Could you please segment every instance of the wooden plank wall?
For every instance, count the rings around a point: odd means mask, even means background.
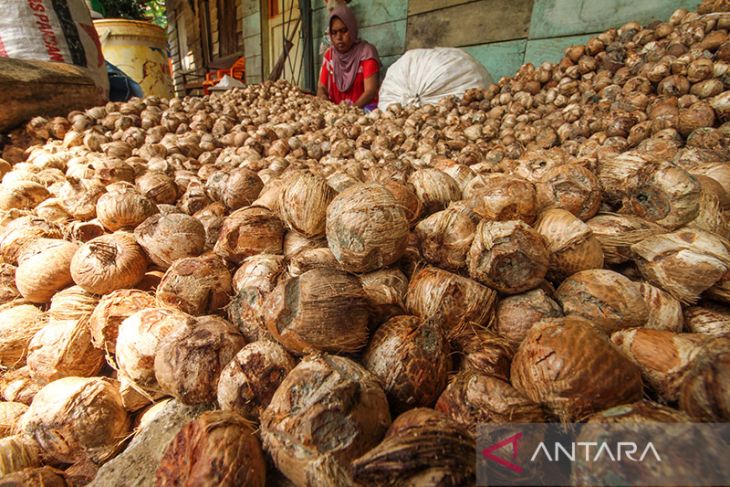
[[[513,74],[524,63],[558,62],[562,58],[564,49],[571,45],[583,43],[597,33],[632,20],[648,23],[656,19],[667,19],[676,8],[696,9],[699,0],[410,0],[408,12],[407,47],[462,47],[488,68],[495,80]]]
[[[168,0],[167,6],[168,28],[167,32],[168,44],[173,62],[173,82],[175,93],[179,96],[183,94],[183,72],[194,72],[202,67],[202,54],[201,50],[199,24],[187,0]],[[184,30],[184,35],[177,29]]]
[[[243,18],[242,24],[244,48],[244,54],[246,58],[246,79],[247,83],[258,83],[262,81],[263,77],[263,65],[262,34],[261,29],[262,21],[261,14],[262,16],[261,2],[258,0],[243,0],[242,4]]]
[[[634,19],[645,24],[655,19],[667,19],[676,8],[695,9],[701,0],[353,0],[350,4],[359,19],[361,37],[374,44],[378,49],[386,71],[407,49],[422,47],[462,47],[488,68],[494,80],[513,74],[525,62],[536,64],[559,61],[566,47],[584,42],[597,33]],[[236,2],[239,48],[247,58],[247,81],[252,84],[263,80],[262,2],[267,0],[225,0]],[[168,34],[176,73],[181,72],[180,57],[193,57],[192,68],[201,65],[199,27],[187,0],[168,0]],[[327,26],[328,14],[323,0],[312,0],[315,72],[318,78],[322,60],[320,49]],[[187,44],[178,54],[175,15],[185,23]],[[212,26],[217,25],[217,0],[210,0]],[[212,29],[213,57],[218,55],[218,33],[216,27]],[[181,76],[175,75],[176,91],[181,88]]]

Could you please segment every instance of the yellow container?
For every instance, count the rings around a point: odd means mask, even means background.
[[[146,96],[157,96],[167,98],[172,97],[172,82],[169,71],[166,36],[164,30],[158,26],[148,22],[119,19],[103,19],[93,21],[101,41],[102,49],[105,58],[134,80],[140,84]]]

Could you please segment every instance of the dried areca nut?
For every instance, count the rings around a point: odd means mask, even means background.
[[[133,288],[147,292],[155,293],[158,286],[161,280],[164,275],[164,271],[152,269],[146,272],[143,277]]]
[[[466,266],[466,260],[479,220],[479,216],[466,206],[459,203],[453,203],[446,209],[435,213],[420,221],[415,228],[415,232],[418,238],[418,243],[423,257],[432,264],[451,271],[458,271]]]
[[[709,289],[705,292],[703,296],[727,305],[730,304],[730,279],[726,274],[716,283]]]
[[[75,219],[87,221],[96,217],[96,206],[99,199],[105,192],[105,186],[97,180],[87,179],[80,180],[68,178],[56,194],[64,210]]]
[[[421,202],[422,206],[422,214],[427,215],[439,211],[447,207],[451,202],[461,200],[462,198],[462,193],[456,181],[449,175],[437,169],[429,168],[419,169],[410,174],[408,178],[408,186],[416,195]]]
[[[608,334],[621,329],[642,326],[646,323],[649,317],[649,310],[641,292],[639,284],[634,282],[614,271],[602,269],[595,269],[578,272],[566,279],[556,291],[556,298],[560,303],[565,313],[583,317]]]
[[[180,402],[187,405],[203,404],[213,402],[216,395],[219,377],[222,370],[245,344],[244,338],[232,324],[217,316],[204,316],[175,329],[160,341],[154,361],[155,376],[160,387],[164,392],[173,396]]]
[[[327,247],[320,247],[305,249],[291,257],[287,269],[291,276],[296,277],[312,269],[331,269],[344,270],[343,266],[338,262],[331,250]]]
[[[406,314],[405,309],[405,301],[408,288],[408,279],[399,269],[384,269],[359,276],[361,284],[369,302],[371,313],[371,317],[370,324],[376,326],[395,316]]]
[[[215,202],[196,212],[193,215],[203,226],[205,233],[205,250],[212,250],[220,235],[220,233],[225,217],[226,210],[224,205],[219,202]]]
[[[516,349],[524,339],[528,332],[535,324],[544,319],[562,317],[563,313],[559,304],[546,293],[544,289],[539,288],[525,293],[507,297],[499,301],[496,311],[495,331],[504,338]]]
[[[621,352],[640,368],[645,381],[665,400],[675,402],[678,398],[680,389],[690,366],[695,357],[700,353],[703,344],[709,337],[697,334],[677,333],[669,331],[637,328],[619,331],[611,335],[611,340]]]
[[[290,259],[296,258],[297,254],[309,250],[323,248],[327,248],[327,242],[325,237],[310,238],[306,237],[294,231],[289,231],[285,234],[283,248],[284,255]]]
[[[130,412],[135,412],[150,405],[164,396],[161,392],[150,394],[138,388],[121,375],[119,382],[119,390],[122,398],[122,402],[126,410]]]
[[[689,422],[687,415],[676,409],[644,399],[633,403],[618,406],[604,410],[593,415],[588,418],[587,423],[592,424],[598,423],[605,424],[628,424],[654,422],[659,423]]]
[[[685,304],[694,304],[698,299],[700,294],[715,285],[730,268],[730,247],[725,239],[699,229],[685,229],[672,233],[650,237],[632,246],[640,272],[648,282],[666,291]]]
[[[132,229],[144,221],[149,217],[159,212],[156,204],[139,193],[131,184],[118,183],[110,186],[107,190],[98,200],[96,206],[96,216],[103,226],[110,231],[115,231],[123,228]]]
[[[206,239],[205,229],[198,219],[182,213],[152,215],[135,228],[134,235],[137,241],[144,250],[152,262],[163,269],[167,269],[176,260],[187,257],[193,257],[202,253],[205,247]]]
[[[177,201],[178,191],[173,179],[167,175],[161,172],[148,171],[136,178],[135,184],[140,193],[150,200],[157,204],[175,204]]]
[[[253,286],[265,292],[271,291],[275,285],[276,279],[284,270],[284,257],[279,255],[259,254],[245,259],[235,273],[232,280],[234,292],[239,293],[242,289]]]
[[[51,196],[46,188],[38,183],[30,181],[18,181],[13,183],[4,183],[0,189],[0,210],[21,209],[32,209]]]
[[[41,485],[45,487],[67,487],[68,484],[62,471],[53,468],[48,466],[42,467],[27,467],[10,474],[5,475],[0,482],[0,485],[11,487],[28,487]]]
[[[67,239],[76,242],[84,243],[101,236],[107,232],[98,220],[92,220],[87,222],[77,221],[69,222],[64,228],[64,233]]]
[[[57,225],[40,218],[33,216],[22,216],[11,221],[4,227],[3,233],[0,236],[0,255],[4,262],[15,265],[20,254],[24,246],[39,238],[45,238],[58,239],[62,238],[61,230]]]
[[[723,162],[721,163],[718,162],[714,163],[703,163],[696,165],[690,169],[691,174],[696,176],[700,175],[712,178],[720,184],[728,195],[730,195],[730,166]]]
[[[679,110],[678,122],[677,129],[682,136],[686,137],[696,129],[713,126],[715,121],[715,113],[711,105],[706,101],[698,101],[688,108]]]
[[[89,378],[68,377],[52,382],[41,389],[35,397],[29,409],[23,417],[20,426],[22,433],[33,437],[43,451],[53,459],[65,463],[89,461],[99,463],[104,462],[118,451],[128,433],[130,422],[121,400],[117,386],[104,378],[97,377]]]
[[[414,192],[406,185],[394,180],[390,180],[383,183],[384,187],[388,190],[396,201],[404,208],[407,219],[410,225],[417,222],[422,212],[422,202]]]
[[[15,283],[16,277],[15,277],[17,268],[11,264],[4,263],[0,263],[0,306],[20,297],[20,294]]]
[[[676,332],[681,332],[684,327],[684,319],[682,306],[681,302],[668,293],[646,282],[642,281],[640,284],[640,289],[649,311],[649,315],[648,320],[644,326],[647,328],[671,331]]]
[[[213,250],[231,262],[240,263],[246,258],[258,254],[282,254],[284,234],[284,224],[268,209],[261,207],[250,207],[237,210],[225,219],[221,228],[219,237]]]
[[[619,207],[629,190],[638,186],[640,178],[654,170],[656,166],[647,151],[634,150],[617,154],[611,153],[601,160],[598,176],[604,193],[602,198],[607,202]]]
[[[184,191],[177,204],[185,213],[191,215],[201,210],[213,202],[206,194],[204,186],[199,182],[191,182]]]
[[[692,173],[700,184],[703,192],[707,192],[713,195],[718,200],[721,211],[726,211],[730,206],[730,197],[723,187],[720,182],[708,176],[701,174],[696,174]]]
[[[709,303],[705,303],[700,306],[689,307],[684,310],[684,318],[687,330],[692,333],[698,333],[715,336],[730,336],[730,308],[722,305]]]
[[[376,377],[352,360],[343,357],[319,354],[306,357],[289,373],[276,391],[269,405],[261,416],[261,436],[265,449],[270,453],[277,468],[296,485],[347,485],[352,483],[350,465],[352,461],[374,447],[382,438],[391,423],[386,396]]]
[[[278,343],[268,340],[261,340],[244,346],[228,364],[221,371],[217,389],[217,400],[221,409],[234,411],[251,420],[257,421],[263,411],[269,404],[275,392],[289,372],[295,367],[296,363],[292,356]]]
[[[568,155],[561,147],[557,147],[547,150],[532,150],[525,153],[516,161],[516,166],[514,170],[515,175],[528,180],[534,184],[540,181],[546,173],[554,168],[567,162]]]
[[[367,485],[470,485],[475,483],[475,466],[474,457],[476,448],[474,440],[468,430],[439,411],[425,408],[415,408],[402,414],[395,419],[382,442],[352,462],[353,477],[358,484]],[[405,457],[408,461],[402,462]]]
[[[18,422],[21,417],[27,410],[28,406],[22,403],[16,402],[0,402],[0,439],[12,435],[16,431]]]
[[[111,355],[115,353],[119,327],[124,320],[133,314],[143,309],[155,307],[156,303],[155,297],[150,293],[136,289],[123,289],[114,291],[102,297],[89,317],[88,325],[93,345]]]
[[[585,221],[593,217],[599,210],[601,203],[601,189],[599,180],[591,171],[579,164],[563,164],[547,171],[539,182],[535,184],[538,209],[559,208],[569,211],[582,220]]]
[[[514,350],[507,340],[482,327],[468,322],[452,332],[450,339],[452,344],[452,348],[461,355],[461,362],[458,370],[468,370],[480,374],[497,377],[508,381],[510,365],[514,354]]]
[[[17,402],[30,405],[35,395],[42,386],[30,378],[30,372],[29,367],[25,366],[17,369],[5,372],[0,379],[0,396],[3,400],[11,402]]]
[[[48,317],[52,320],[79,320],[88,318],[91,314],[96,306],[99,300],[98,296],[89,293],[79,286],[72,286],[55,294],[51,300],[50,306],[48,310]]]
[[[61,224],[71,220],[71,216],[63,209],[58,199],[56,198],[48,198],[41,203],[35,208],[34,213],[40,217],[45,219],[50,222]]]
[[[416,407],[433,405],[438,397],[446,386],[451,368],[450,348],[446,335],[438,322],[413,316],[404,315],[395,317],[382,324],[374,334],[362,358],[363,365],[378,378],[383,386],[394,411],[403,411]]]
[[[677,429],[670,423],[682,423],[686,424],[692,421],[690,417],[678,410],[646,400],[633,403],[617,406],[595,414],[589,417],[586,425],[582,427],[575,440],[581,444],[614,444],[621,441],[627,431],[638,429],[651,432],[652,442],[676,446]],[[585,486],[599,484],[615,475],[613,467],[590,457],[578,458],[572,469],[572,480],[576,485]],[[662,471],[672,478],[691,464],[694,468],[711,469],[717,460],[698,449],[694,452],[680,446],[670,453],[672,447],[668,446],[666,455],[676,456],[677,460],[663,466]],[[650,477],[637,472],[636,479],[643,483]],[[703,443],[709,439],[700,432],[696,438]]]
[[[730,340],[726,337],[714,339],[704,345],[703,349],[693,362],[682,383],[680,392],[679,401],[680,408],[697,421],[720,422],[727,422],[730,418]]]
[[[197,316],[213,313],[225,307],[229,301],[229,297],[232,292],[232,277],[222,258],[215,254],[206,254],[199,257],[183,258],[175,261],[165,273],[156,289],[156,298],[159,305],[166,308],[177,309],[189,314]]]
[[[102,351],[93,347],[86,319],[78,320],[51,321],[35,334],[28,347],[27,363],[33,380],[39,383],[44,384],[67,376],[90,377],[98,374],[104,364],[104,355]]]
[[[147,260],[142,249],[135,240],[132,234],[118,232],[113,234],[98,237],[82,245],[75,253],[72,259],[70,268],[72,277],[75,283],[87,291],[96,294],[105,294],[114,290],[132,287],[142,279],[147,268]]]
[[[148,395],[158,393],[159,389],[154,372],[154,361],[162,339],[176,329],[184,326],[195,319],[191,316],[178,311],[155,308],[146,308],[135,313],[124,320],[119,327],[115,356],[120,380],[125,380],[139,392]]]
[[[230,212],[250,205],[258,198],[260,193],[264,186],[263,182],[255,172],[245,168],[237,168],[232,170],[229,174],[220,198]]]
[[[377,184],[359,184],[351,187],[338,195],[327,208],[327,239],[330,250],[345,269],[352,272],[370,272],[391,265],[401,257],[405,251],[408,235],[408,222],[404,209],[384,186]]]
[[[409,313],[424,318],[433,318],[439,320],[449,336],[453,330],[457,331],[459,326],[468,323],[474,323],[480,326],[487,326],[492,318],[498,294],[493,290],[473,280],[433,267],[427,267],[417,272],[411,279],[406,297],[406,307]]]
[[[264,307],[264,319],[269,332],[279,342],[292,353],[301,354],[317,350],[340,353],[351,353],[359,350],[367,344],[369,308],[367,297],[358,279],[344,272],[333,269],[313,269],[297,277],[284,277],[267,298]]]
[[[633,254],[631,250],[631,246],[647,238],[664,232],[663,228],[656,224],[635,216],[611,213],[600,213],[586,222],[600,243],[604,253],[605,263],[610,264],[620,264],[633,260]]]
[[[504,221],[511,220],[521,220],[528,224],[534,224],[537,213],[537,203],[535,186],[527,180],[505,174],[494,173],[475,177],[470,181],[464,193],[465,200],[472,210],[484,219]]]
[[[453,377],[435,405],[435,409],[444,413],[453,420],[469,430],[472,435],[476,436],[478,423],[540,423],[545,422],[546,416],[541,406],[533,402],[503,379],[470,371],[463,371]]]
[[[543,237],[547,244],[550,257],[549,275],[559,280],[582,270],[602,268],[604,263],[604,256],[600,242],[593,234],[589,226],[569,212],[561,209],[551,209],[544,212],[537,223],[535,228]]]
[[[468,256],[468,266],[470,276],[480,282],[503,293],[516,294],[524,292],[538,286],[543,280],[548,270],[550,256],[545,241],[541,235],[521,220],[499,222],[482,221],[478,226]]]
[[[73,282],[70,269],[72,259],[79,246],[74,243],[58,239],[52,239],[40,238],[23,247],[18,259],[19,264],[15,274],[16,287],[25,300],[36,303],[47,303],[55,293],[63,289]]]
[[[640,370],[617,350],[605,334],[586,320],[573,316],[545,320],[535,325],[528,333],[514,357],[511,372],[511,381],[514,387],[536,402],[543,404],[564,421],[577,419],[609,407],[641,399],[643,390]]]
[[[266,182],[257,199],[251,205],[255,206],[267,208],[275,214],[279,214],[280,209],[279,204],[280,193],[282,192],[285,186],[285,181],[280,178],[275,178]]]
[[[33,337],[45,324],[45,317],[43,311],[31,304],[20,304],[11,302],[0,307],[0,365],[9,369],[25,366],[28,346]]]
[[[41,466],[41,453],[37,445],[33,441],[26,437],[21,435],[13,434],[0,439],[0,484],[5,483],[9,477]],[[18,484],[29,487],[43,484]]]
[[[730,238],[730,223],[728,221],[726,212],[722,210],[721,196],[725,196],[724,191],[717,182],[707,177],[699,176],[695,178],[700,182],[701,190],[699,205],[699,212],[696,218],[686,226],[696,228],[714,233],[725,238]],[[717,190],[721,192],[719,197]]]
[[[664,164],[651,173],[642,178],[635,187],[630,188],[624,201],[624,210],[642,218],[656,223],[667,229],[673,230],[690,222],[696,218],[699,212],[700,204],[700,186],[696,179],[684,170],[671,164]]]
[[[323,236],[326,230],[327,208],[337,194],[328,184],[326,180],[307,171],[302,171],[288,177],[285,185],[279,196],[279,201],[278,205],[282,220],[291,229],[309,238]]]
[[[196,484],[229,487],[241,486],[264,487],[266,483],[266,463],[262,449],[252,424],[237,413],[230,411],[210,411],[203,414],[183,427],[168,444],[155,473],[156,485],[161,487]]]

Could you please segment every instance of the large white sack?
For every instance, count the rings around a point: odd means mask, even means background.
[[[470,88],[486,88],[493,80],[483,65],[466,52],[457,48],[439,48],[429,49],[413,49],[408,51],[388,69],[379,93],[379,110],[385,110],[389,104],[398,103],[404,106],[413,104],[417,106],[436,103],[442,98],[454,95],[460,97]]]
[[[0,16],[0,56],[18,59],[60,62],[79,66],[95,82],[105,97],[108,93],[109,84],[99,39],[91,19],[90,13],[84,0],[1,0],[2,12]]]

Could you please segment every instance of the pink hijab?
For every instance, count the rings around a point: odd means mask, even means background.
[[[329,19],[330,26],[334,18],[338,18],[347,26],[349,34],[354,41],[354,43],[350,50],[345,53],[340,53],[336,48],[332,47],[332,59],[335,76],[335,82],[338,90],[343,93],[349,91],[354,83],[360,63],[365,60],[370,59],[374,59],[381,65],[376,48],[371,44],[363,40],[360,40],[358,36],[358,27],[356,19],[351,9],[344,5],[340,5],[331,12]]]

